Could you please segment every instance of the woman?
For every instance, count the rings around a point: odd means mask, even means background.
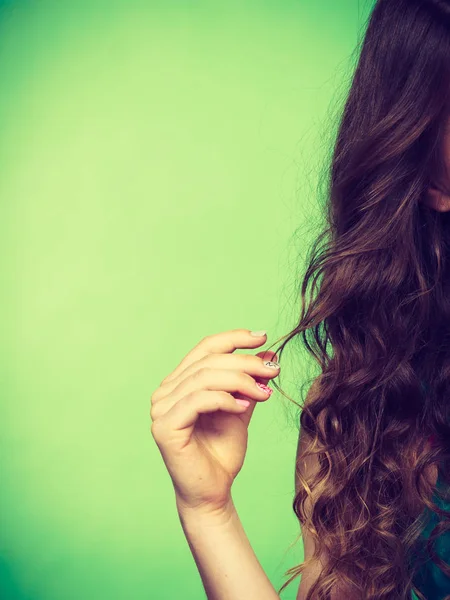
[[[232,354],[238,348],[255,349],[266,342],[265,332],[231,331],[205,337],[163,381],[152,397],[152,432],[173,481],[180,519],[210,600],[275,600],[287,584],[301,574],[297,600],[450,599],[450,214],[450,0],[377,0],[373,9],[340,123],[327,182],[327,226],[314,244],[301,288],[302,307],[299,323],[284,339],[277,353]],[[266,384],[280,373],[277,361],[287,343],[296,336],[321,366],[302,407],[295,473],[296,493],[292,507],[300,522],[306,561],[288,571],[290,578],[278,592],[273,588],[252,550],[235,509],[229,490],[244,461],[248,424],[256,404],[271,397]]]

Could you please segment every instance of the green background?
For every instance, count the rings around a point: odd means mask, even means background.
[[[317,231],[323,201],[316,189],[338,107],[342,103],[353,67],[353,53],[369,10],[366,2],[354,0],[297,0],[116,2],[16,1],[0,3],[0,230],[2,305],[1,384],[0,597],[10,600],[93,600],[196,599],[204,597],[201,582],[178,519],[171,482],[150,432],[150,397],[160,382],[204,335],[235,328],[268,329],[268,345],[295,325],[300,309],[297,287],[305,253]],[[302,544],[290,548],[300,530],[292,509],[294,457],[298,433],[298,410],[277,392],[253,414],[247,460],[233,488],[235,501],[254,550],[275,587],[282,584],[284,571],[302,560]],[[298,347],[282,366],[281,386],[299,402],[314,368]],[[298,578],[281,597],[295,599]]]

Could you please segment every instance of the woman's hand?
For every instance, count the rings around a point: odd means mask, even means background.
[[[232,353],[239,348],[256,348],[266,342],[266,335],[255,337],[246,329],[238,329],[206,337],[188,353],[175,370],[164,379],[152,395],[151,402],[152,435],[158,446],[175,488],[178,509],[197,509],[214,512],[224,509],[231,500],[230,492],[233,481],[243,465],[247,446],[248,425],[256,403],[267,400],[272,392],[257,387],[257,381],[264,384],[279,374],[279,367],[268,367],[276,357],[272,352],[262,352],[256,355]],[[249,407],[242,405],[236,400],[249,400]]]

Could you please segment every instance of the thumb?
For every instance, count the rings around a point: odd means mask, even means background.
[[[261,358],[265,361],[269,361],[278,362],[278,358],[275,352],[269,351],[261,351],[255,355]],[[266,385],[271,379],[262,378],[257,376],[256,378],[255,376],[256,381],[262,383]]]
[[[242,421],[248,425],[251,419],[255,407],[258,402],[246,396],[242,396],[238,394],[236,397],[237,398],[245,399],[250,401],[250,405],[245,412],[239,415]],[[274,352],[270,351],[261,351],[255,355],[259,357],[266,361],[278,361],[278,357]],[[267,385],[271,379],[264,378],[259,376],[255,376],[255,381]]]

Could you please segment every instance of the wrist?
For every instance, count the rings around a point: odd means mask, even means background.
[[[192,524],[196,527],[203,524],[207,526],[216,526],[225,525],[230,522],[237,513],[231,496],[224,504],[218,505],[214,505],[204,504],[193,507],[185,504],[177,497],[176,502],[178,513],[183,526]]]

